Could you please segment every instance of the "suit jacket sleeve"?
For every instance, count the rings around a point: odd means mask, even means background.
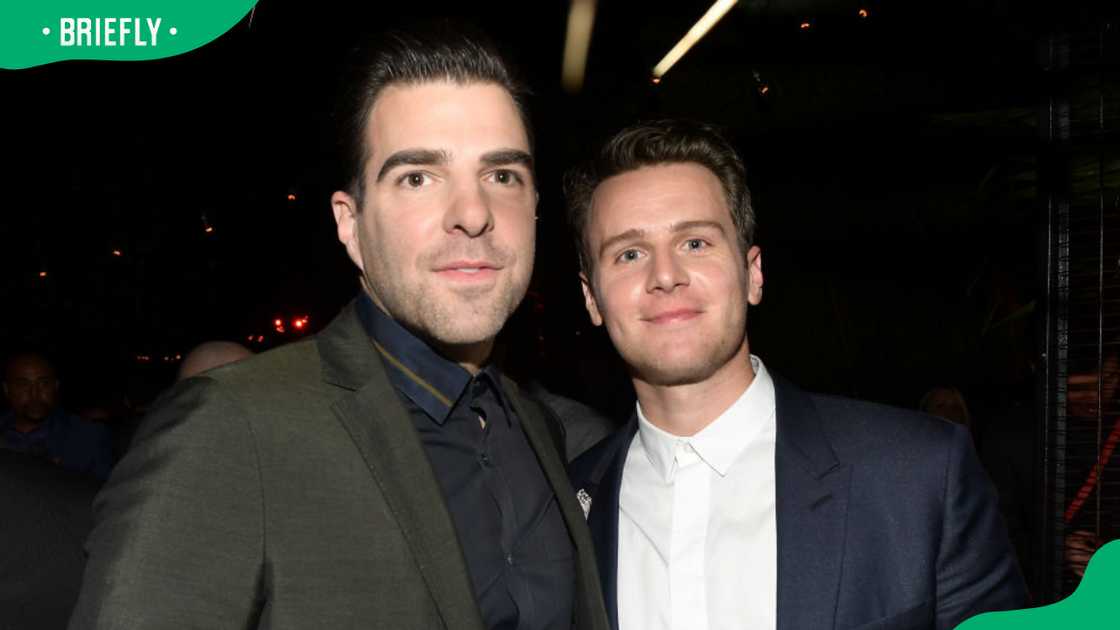
[[[1027,606],[1026,589],[1007,535],[1006,528],[998,510],[998,501],[991,483],[980,465],[967,430],[955,427],[949,452],[945,487],[943,528],[937,558],[937,628],[952,628],[968,618],[982,612],[1020,608]]]
[[[253,435],[245,413],[208,378],[187,380],[170,392],[144,420],[130,449],[95,502],[95,526],[86,544],[89,556],[79,600],[70,621],[70,629],[105,628],[253,627],[262,601],[263,497]]]

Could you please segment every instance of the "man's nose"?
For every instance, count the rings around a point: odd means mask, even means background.
[[[444,228],[447,232],[460,231],[470,237],[478,237],[493,229],[494,217],[490,206],[490,202],[478,182],[470,182],[456,187],[453,192],[453,197],[445,215]]]
[[[687,286],[689,282],[689,276],[681,261],[671,252],[656,252],[651,254],[650,272],[647,287],[648,292],[660,291],[669,292],[681,286]]]

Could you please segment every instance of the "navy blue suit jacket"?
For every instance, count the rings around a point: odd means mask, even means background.
[[[993,487],[978,462],[967,429],[935,418],[875,404],[807,393],[775,376],[776,402],[777,626],[779,630],[922,628],[950,628],[981,612],[1026,607],[1026,590],[1000,516]],[[569,468],[574,487],[592,497],[588,521],[596,548],[604,597],[612,627],[617,629],[617,558],[619,493],[626,456],[638,426],[634,417],[624,428],[577,459]]]

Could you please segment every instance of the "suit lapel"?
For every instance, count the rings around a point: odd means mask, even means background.
[[[522,400],[518,386],[510,379],[503,376],[503,387],[510,395],[511,404],[524,429],[527,438],[557,499],[561,513],[576,548],[578,590],[577,599],[574,603],[576,628],[591,630],[607,630],[606,620],[603,616],[604,604],[598,578],[595,571],[595,548],[587,532],[582,510],[577,501],[546,420],[535,405],[525,404]]]
[[[823,433],[817,411],[806,394],[777,376],[773,376],[775,384],[777,430],[775,456],[777,543],[777,630],[796,630],[802,628],[832,628],[834,624],[844,548],[850,473],[850,467],[840,463]],[[598,567],[611,628],[618,628],[617,607],[617,570],[620,492],[626,457],[637,429],[636,417],[609,440],[611,441],[586,481],[593,502],[587,521],[598,553]]]
[[[597,554],[597,562],[607,613],[611,628],[618,629],[618,587],[617,582],[620,492],[626,460],[630,445],[637,431],[638,423],[635,415],[629,422],[610,438],[611,442],[590,475],[590,487],[584,488],[592,497],[592,506],[588,516],[588,524]]]
[[[794,386],[775,376],[777,432],[775,453],[777,542],[777,630],[792,630],[802,628],[832,628],[834,624],[843,556],[850,475],[850,467],[838,461],[822,430],[817,412],[808,396]]]
[[[447,629],[482,630],[483,625],[455,528],[438,484],[419,439],[351,305],[318,337],[324,381],[348,390],[331,408],[362,455],[410,547],[418,566]]]

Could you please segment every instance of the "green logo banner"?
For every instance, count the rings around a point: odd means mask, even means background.
[[[127,61],[158,59],[188,52],[214,40],[238,23],[257,2],[252,0],[6,0],[0,4],[0,69],[19,69],[71,59]]]
[[[1117,616],[1116,605],[1117,586],[1120,582],[1120,540],[1103,545],[1091,558],[1081,582],[1075,592],[1063,600],[1048,606],[1022,610],[988,613],[973,618],[960,625],[957,630],[1037,630],[1061,628],[1100,628],[1112,626]]]

